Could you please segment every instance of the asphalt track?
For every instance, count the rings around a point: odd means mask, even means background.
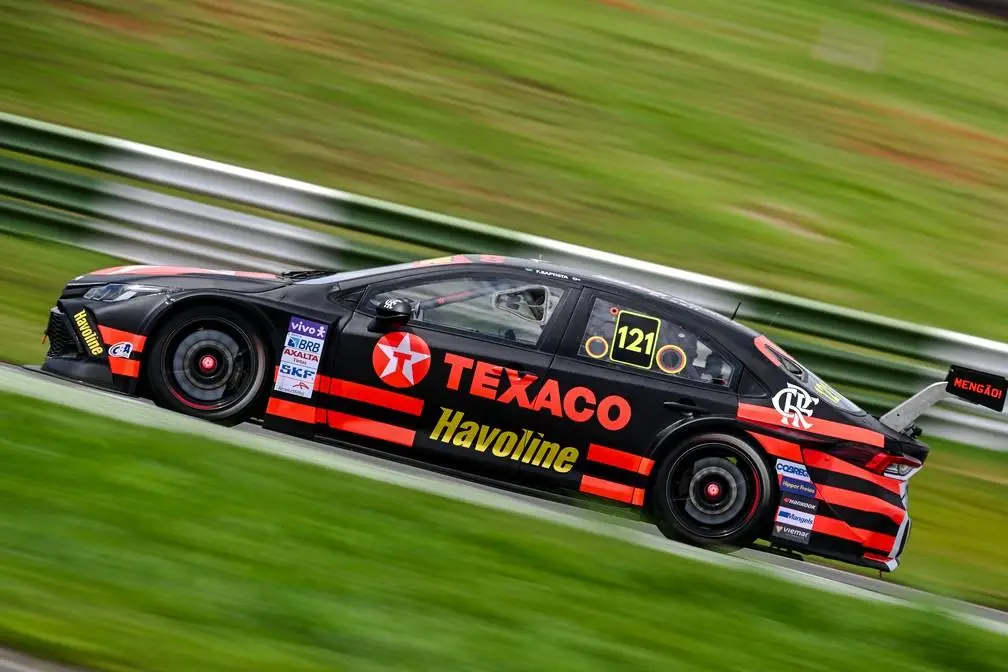
[[[32,397],[130,423],[158,429],[203,436],[229,444],[475,504],[541,519],[711,564],[758,572],[820,590],[866,599],[940,611],[989,630],[1008,635],[1008,612],[947,598],[862,575],[749,549],[728,556],[666,540],[651,525],[475,483],[389,460],[286,436],[249,424],[234,428],[226,428],[154,407],[151,403],[60,380],[36,371],[0,363],[0,390]],[[43,672],[57,668],[0,650],[0,672]]]

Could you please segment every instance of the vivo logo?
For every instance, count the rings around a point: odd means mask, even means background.
[[[325,338],[328,329],[325,325],[300,318],[292,317],[289,323],[289,332],[319,338]]]

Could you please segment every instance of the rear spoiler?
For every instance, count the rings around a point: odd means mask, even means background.
[[[883,415],[879,419],[882,424],[900,433],[907,433],[919,417],[940,401],[956,398],[1003,413],[1008,395],[1008,378],[998,375],[974,370],[958,366],[951,366],[945,381],[933,383]]]

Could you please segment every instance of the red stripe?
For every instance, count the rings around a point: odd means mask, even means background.
[[[865,494],[832,486],[817,484],[817,497],[828,503],[868,512],[877,513],[887,516],[897,524],[901,524],[906,517],[906,511],[882,499]]]
[[[315,424],[317,420],[317,410],[314,406],[275,398],[270,398],[265,413],[300,422]]]
[[[134,351],[138,353],[142,352],[146,341],[146,337],[142,335],[129,332],[105,326],[98,325],[98,329],[101,335],[103,342],[108,345],[113,345],[120,342],[127,342],[131,344]]]
[[[653,460],[621,450],[611,448],[590,442],[587,459],[614,467],[624,469],[649,476],[655,464]]]
[[[800,446],[795,443],[772,437],[754,432],[747,432],[756,439],[767,453],[776,457],[802,463],[803,459]]]
[[[118,357],[109,357],[108,360],[110,369],[113,374],[134,378],[139,378],[140,362],[136,360],[131,360]]]
[[[885,447],[885,437],[880,433],[864,428],[826,420],[811,418],[807,420],[811,426],[807,429],[787,427],[791,430],[857,442],[878,447]],[[783,426],[780,414],[772,408],[743,403],[739,403],[737,415],[739,419],[776,427]]]
[[[607,498],[629,504],[642,505],[645,491],[642,489],[582,474],[579,490],[585,493]]]
[[[424,406],[423,400],[399,393],[350,381],[333,378],[330,384],[328,393],[335,396],[356,400],[384,408],[400,411],[416,416],[420,416]]]
[[[817,450],[804,449],[805,461],[807,466],[844,474],[868,481],[902,496],[900,482],[866,470]]]
[[[405,428],[335,411],[328,410],[328,423],[331,428],[410,447],[414,444],[415,432]]]
[[[813,523],[813,531],[819,533],[841,538],[859,543],[868,548],[887,554],[891,551],[895,543],[895,537],[850,526],[839,520],[817,515]]]

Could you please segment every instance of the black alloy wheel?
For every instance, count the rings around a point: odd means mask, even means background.
[[[158,405],[221,424],[232,425],[248,419],[259,407],[267,391],[268,354],[265,344],[256,327],[240,314],[221,308],[197,307],[175,315],[160,329],[146,365],[151,387],[151,396]]]
[[[729,434],[713,433],[688,438],[671,451],[662,462],[651,493],[651,506],[659,528],[667,537],[701,546],[732,550],[749,545],[759,537],[768,523],[774,490],[766,464],[760,453],[744,440]]]

